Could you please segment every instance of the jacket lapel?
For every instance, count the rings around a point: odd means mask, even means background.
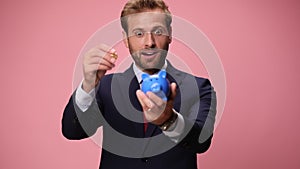
[[[136,91],[140,88],[139,84],[131,66],[131,67],[124,72],[124,73],[120,74],[119,78],[115,78],[118,80],[118,88],[120,91],[120,95],[126,104],[125,105],[123,110],[122,110],[129,118],[128,120],[135,122],[131,124],[133,124],[136,132],[136,137],[141,138],[144,136],[143,125],[143,118],[142,109],[141,105],[140,105],[136,95]]]

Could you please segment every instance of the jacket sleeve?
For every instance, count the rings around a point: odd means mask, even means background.
[[[74,92],[64,110],[62,120],[62,133],[65,138],[72,140],[78,140],[86,138],[93,135],[97,130],[97,129],[101,124],[101,117],[99,108],[95,100],[94,100],[89,108],[84,112],[82,112],[75,102],[75,92]]]
[[[216,94],[214,90],[209,81],[210,80],[198,78],[197,80],[197,84],[199,91],[199,95],[196,94],[195,97],[190,100],[189,108],[188,108],[187,112],[183,112],[183,114],[185,125],[184,131],[182,135],[181,141],[179,144],[184,148],[190,151],[197,153],[202,153],[208,150],[210,146],[213,134],[214,126],[216,111]]]

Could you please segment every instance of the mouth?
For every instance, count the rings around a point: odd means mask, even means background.
[[[143,50],[142,52],[141,50],[141,55],[149,58],[154,57],[160,52],[156,50]]]

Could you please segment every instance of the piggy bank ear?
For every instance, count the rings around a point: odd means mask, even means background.
[[[149,75],[145,73],[144,73],[141,75],[142,79],[143,80],[149,77]]]
[[[160,76],[158,77],[165,78],[166,78],[166,71],[165,70],[161,70],[158,75]]]

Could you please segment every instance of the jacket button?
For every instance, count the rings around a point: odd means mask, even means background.
[[[148,158],[142,158],[142,160],[141,158],[142,162],[147,163],[148,162]]]

